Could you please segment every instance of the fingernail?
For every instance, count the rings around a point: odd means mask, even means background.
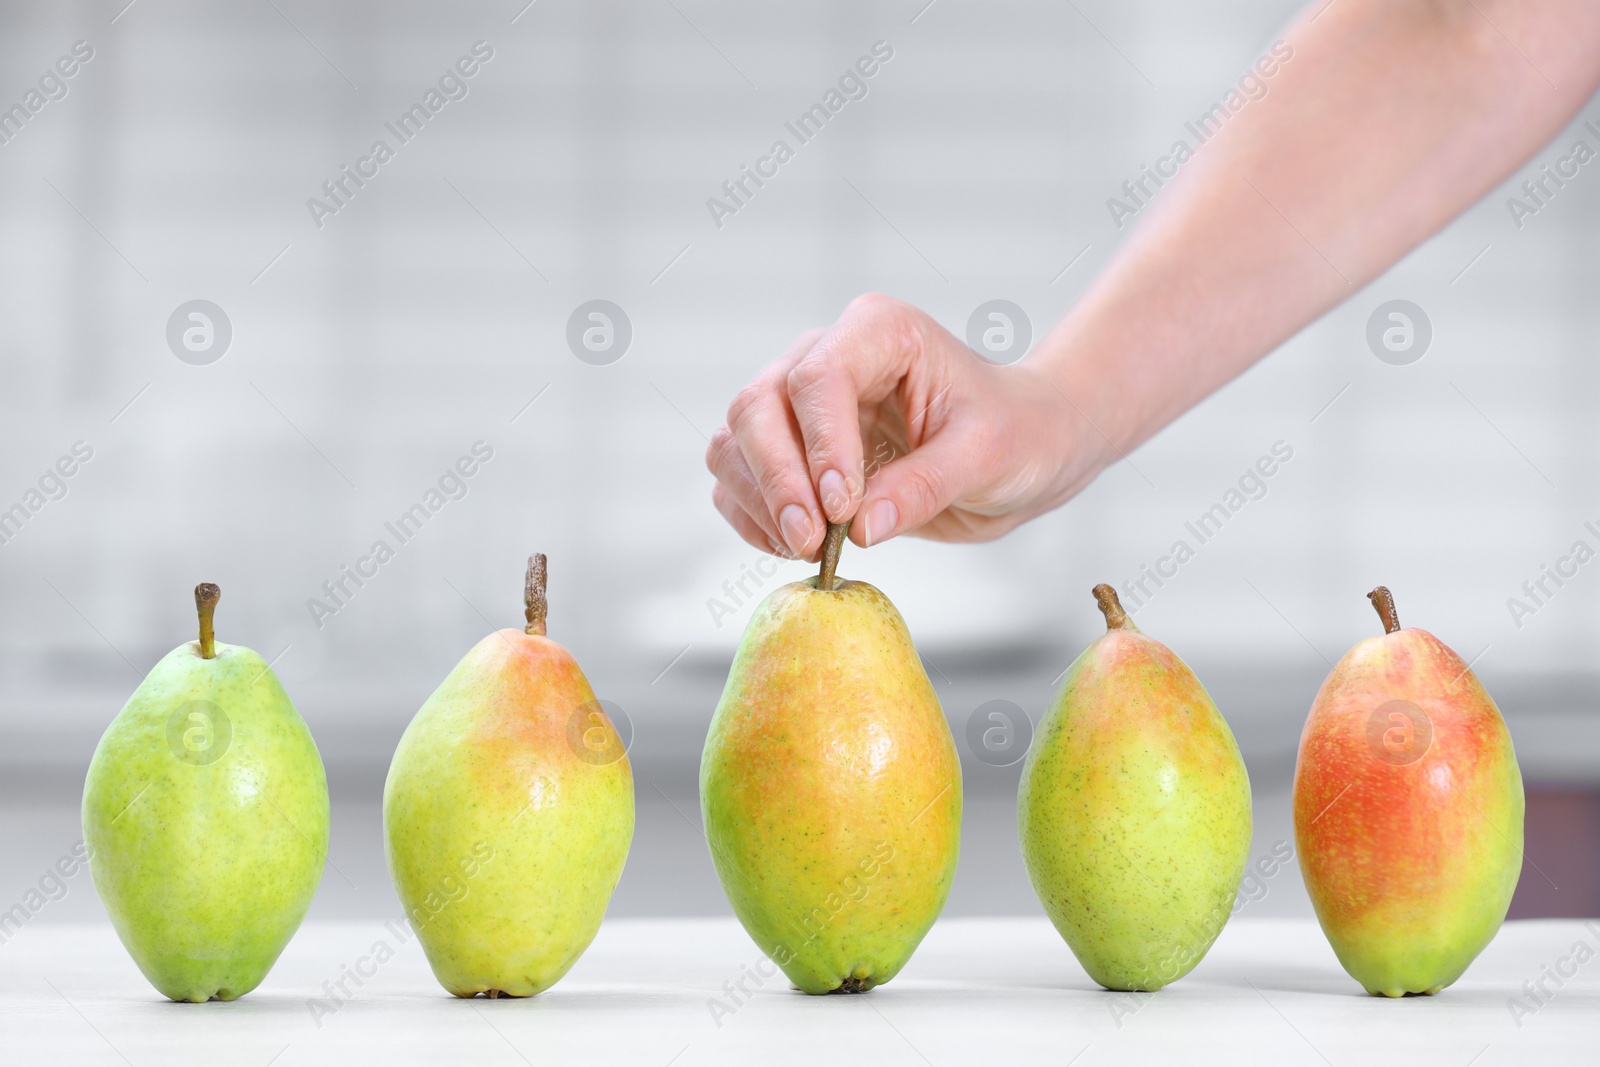
[[[811,538],[813,527],[811,518],[804,508],[796,504],[789,504],[780,511],[779,524],[790,551],[797,555],[801,553]]]
[[[897,507],[892,501],[885,499],[873,504],[865,516],[864,545],[869,546],[889,537],[893,534],[899,518]]]
[[[837,471],[830,469],[822,474],[818,482],[818,486],[824,513],[830,522],[840,522],[847,513],[849,502],[849,492],[844,478]]]

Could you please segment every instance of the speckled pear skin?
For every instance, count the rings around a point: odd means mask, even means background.
[[[1454,983],[1497,933],[1508,910],[1523,865],[1524,792],[1511,737],[1495,703],[1465,661],[1425,629],[1407,628],[1361,641],[1336,664],[1316,696],[1300,741],[1293,795],[1297,851],[1306,886],[1322,928],[1345,970],[1372,995],[1433,994]],[[1427,734],[1419,738],[1405,716],[1389,709],[1399,700],[1425,718]]]
[[[566,973],[594,939],[622,871],[632,839],[635,817],[632,772],[620,740],[573,656],[556,641],[507,628],[490,635],[468,652],[421,708],[399,742],[384,790],[384,823],[389,871],[403,906],[439,982],[453,995],[531,996],[546,990]]]
[[[1206,953],[1229,917],[1247,860],[1252,830],[1251,795],[1246,769],[1229,728],[1195,675],[1177,655],[1129,625],[1112,630],[1089,646],[1072,665],[1027,754],[1019,788],[1019,829],[1027,870],[1047,914],[1093,980],[1113,990],[1156,990],[1188,973]]]
[[[197,641],[177,647],[155,666],[108,728],[93,755],[83,796],[83,828],[94,884],[123,943],[142,972],[163,995],[178,1001],[232,1000],[254,989],[269,971],[309,909],[324,868],[329,834],[329,802],[324,769],[312,736],[267,663],[252,649],[216,643],[214,659],[202,659]],[[199,704],[183,714],[176,742],[181,750],[187,729],[192,763],[176,755],[168,726],[174,715],[193,701],[204,701],[221,710],[232,733],[220,755],[208,763],[210,745],[223,745],[221,719]]]
[[[960,766],[949,728],[902,618],[883,592],[864,582],[840,580],[832,590],[820,591],[815,578],[778,588],[758,607],[745,631],[705,743],[700,778],[704,827],[721,884],[744,928],[799,989],[812,994],[865,991],[892,979],[905,964],[944,906],[957,861],[962,805]]]

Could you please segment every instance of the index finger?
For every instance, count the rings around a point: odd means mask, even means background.
[[[872,294],[856,298],[832,328],[788,371],[787,384],[790,403],[804,443],[808,470],[826,518],[835,524],[853,518],[865,494],[865,470],[860,418],[861,398],[882,399],[904,375],[916,345],[911,339],[918,335],[908,306],[888,297]]]
[[[782,359],[774,363],[736,397],[729,410],[726,429],[715,436],[708,462],[746,512],[798,558],[809,558],[820,544],[824,532],[823,517],[805,466],[801,439],[793,421],[784,384],[787,373],[809,351],[823,331],[817,329],[802,336]]]

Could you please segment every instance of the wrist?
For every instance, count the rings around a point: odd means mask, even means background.
[[[1051,352],[1036,351],[1015,366],[1028,415],[1014,429],[1021,449],[1027,454],[1030,466],[1043,469],[1040,477],[1044,509],[1059,506],[1089,484],[1101,471],[1122,457],[1094,390],[1084,390],[1082,382],[1075,381]]]

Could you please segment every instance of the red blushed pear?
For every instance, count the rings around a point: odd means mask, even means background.
[[[525,630],[503,629],[486,637],[468,652],[417,713],[398,745],[383,795],[386,854],[395,889],[440,984],[456,996],[528,996],[541,992],[562,977],[593,940],[623,868],[635,825],[631,769],[620,739],[571,653],[546,636],[545,556],[529,560]]]
[[[1521,868],[1525,795],[1510,736],[1495,704],[1464,661],[1432,634],[1416,628],[1401,629],[1390,590],[1380,586],[1369,594],[1387,632],[1357,644],[1334,668],[1315,699],[1299,747],[1293,802],[1299,862],[1320,923],[1343,966],[1369,993],[1393,997],[1436,993],[1456,980],[1494,936],[1505,917]]]

